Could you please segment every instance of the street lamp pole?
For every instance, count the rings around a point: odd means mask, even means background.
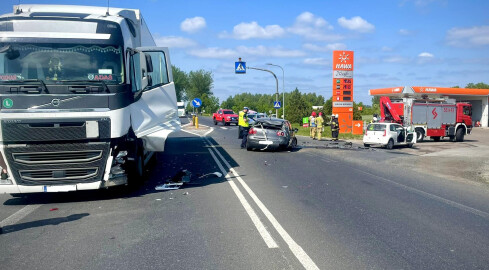
[[[283,79],[282,86],[283,89],[282,90],[283,99],[282,104],[283,113],[282,118],[285,119],[285,92],[284,88],[285,90],[284,81],[284,70],[280,65],[276,65],[271,63],[267,63],[267,65],[275,66],[280,68],[281,69],[283,74],[282,79]]]
[[[251,67],[248,66],[247,68],[250,69],[258,70],[267,72],[271,73],[274,77],[276,81],[276,100],[277,102],[279,97],[278,86],[278,79],[276,75],[271,71],[266,69]],[[276,116],[278,119],[278,109],[276,109]]]

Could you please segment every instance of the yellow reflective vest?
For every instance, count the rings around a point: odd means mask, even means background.
[[[249,127],[249,124],[247,120],[248,120],[246,116],[245,118],[245,112],[240,110],[239,115],[238,125],[244,127]],[[246,122],[245,120],[246,118]]]
[[[318,116],[315,121],[316,121],[316,125],[318,128],[322,128],[323,127],[324,119],[323,120],[322,116]]]

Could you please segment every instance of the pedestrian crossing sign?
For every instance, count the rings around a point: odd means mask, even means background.
[[[281,108],[281,102],[279,101],[275,101],[273,105],[274,108],[277,109]]]
[[[246,72],[246,62],[238,61],[239,62],[235,62],[235,73],[238,74],[245,74]]]

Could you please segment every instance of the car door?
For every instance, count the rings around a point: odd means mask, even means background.
[[[167,48],[153,47],[141,47],[136,49],[136,53],[131,56],[130,63],[132,72],[130,74],[135,100],[130,106],[131,122],[132,129],[137,137],[142,139],[146,150],[151,151],[164,151],[165,142],[168,135],[172,132],[180,129],[175,88],[172,77],[171,69],[171,65]]]

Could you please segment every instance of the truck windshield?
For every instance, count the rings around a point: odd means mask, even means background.
[[[119,84],[124,83],[123,54],[120,46],[89,45],[67,44],[57,44],[53,43],[43,44],[0,43],[0,82],[38,79],[43,81],[47,84],[74,81],[103,81],[107,84]]]

